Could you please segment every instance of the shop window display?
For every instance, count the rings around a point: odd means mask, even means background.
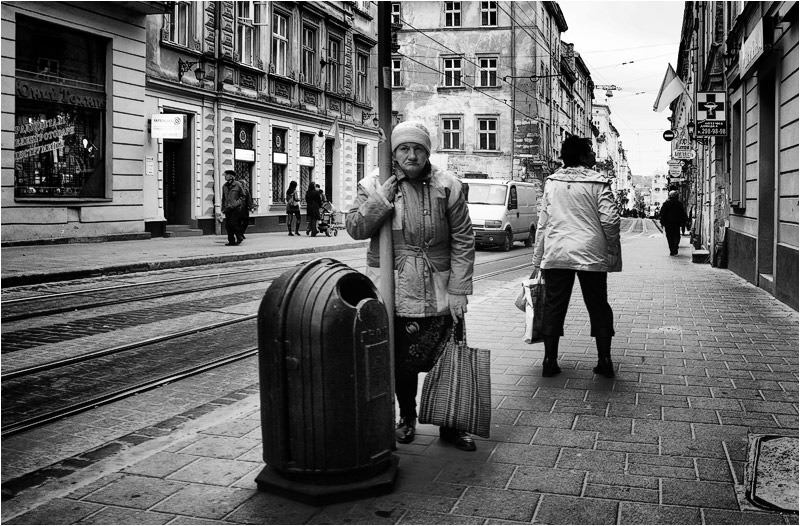
[[[49,23],[20,16],[17,21],[16,98],[14,137],[15,145],[15,198],[106,198],[105,153],[105,119],[106,115],[105,60],[108,41],[92,35]]]

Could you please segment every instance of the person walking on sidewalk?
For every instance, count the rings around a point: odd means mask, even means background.
[[[299,229],[301,220],[300,203],[299,195],[297,191],[297,182],[292,180],[286,193],[286,202],[287,224],[289,236],[299,235]]]
[[[686,226],[688,219],[684,206],[678,198],[678,192],[674,190],[669,192],[667,201],[663,205],[661,209],[660,221],[665,233],[667,239],[670,252],[670,256],[677,256],[681,235],[681,228]]]
[[[463,317],[467,309],[467,296],[473,293],[472,281],[475,255],[474,235],[461,182],[454,176],[430,164],[431,137],[423,123],[408,121],[397,124],[392,133],[393,173],[382,185],[375,171],[359,183],[356,200],[346,215],[346,230],[355,239],[371,239],[367,257],[366,275],[379,284],[379,232],[383,223],[391,221],[395,275],[395,389],[400,412],[400,420],[396,429],[396,441],[405,444],[414,441],[417,418],[416,398],[419,370],[407,366],[409,355],[438,356],[448,342],[455,320]],[[475,443],[470,434],[454,429],[440,427],[440,438],[465,451],[475,451]]]
[[[222,188],[222,195],[221,210],[225,217],[225,224],[228,240],[227,246],[234,246],[240,244],[244,238],[241,231],[241,221],[242,211],[245,206],[244,199],[244,190],[241,182],[237,181],[233,170],[225,170],[224,175],[226,182]]]
[[[546,179],[539,217],[533,260],[534,272],[542,271],[545,284],[542,333],[545,350],[542,369],[542,377],[551,377],[561,372],[557,362],[559,340],[563,333],[563,327],[576,274],[579,280],[584,301],[590,316],[591,334],[596,340],[598,359],[594,372],[611,379],[615,375],[610,354],[611,342],[615,332],[613,326],[613,312],[607,298],[607,272],[621,271],[620,221],[610,183],[602,174],[591,169],[597,163],[590,139],[571,136],[562,143],[561,156],[564,166]]]
[[[320,211],[322,203],[319,192],[313,182],[310,182],[305,196],[307,211],[307,226],[306,235],[310,234],[313,238],[318,235],[318,230],[317,226],[318,222],[321,218],[321,213]]]

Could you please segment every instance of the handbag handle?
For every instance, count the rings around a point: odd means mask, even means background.
[[[457,319],[457,321],[452,328],[452,340],[457,343],[462,345],[466,344],[466,337],[465,318],[462,316]]]

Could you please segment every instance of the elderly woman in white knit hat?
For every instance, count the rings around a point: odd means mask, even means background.
[[[402,444],[414,441],[417,416],[416,397],[419,373],[429,370],[449,339],[455,321],[463,317],[467,309],[467,296],[473,292],[472,282],[475,252],[473,231],[461,183],[456,177],[430,164],[431,137],[427,129],[421,122],[408,121],[398,124],[392,132],[393,174],[381,185],[376,172],[360,181],[356,200],[346,216],[347,232],[355,239],[372,238],[367,256],[367,274],[377,285],[379,273],[379,230],[384,222],[391,221],[394,252],[395,288],[395,388],[401,418],[396,430],[396,440]],[[440,438],[461,450],[472,451],[476,449],[475,442],[467,433],[448,428],[440,428]]]

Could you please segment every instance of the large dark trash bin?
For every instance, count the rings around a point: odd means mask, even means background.
[[[256,479],[259,490],[275,493],[311,504],[321,504],[391,491],[397,469],[397,456],[391,453],[394,443],[388,316],[376,288],[366,276],[333,259],[321,258],[296,267],[286,272],[270,285],[261,303],[258,316],[259,362],[264,469]]]

